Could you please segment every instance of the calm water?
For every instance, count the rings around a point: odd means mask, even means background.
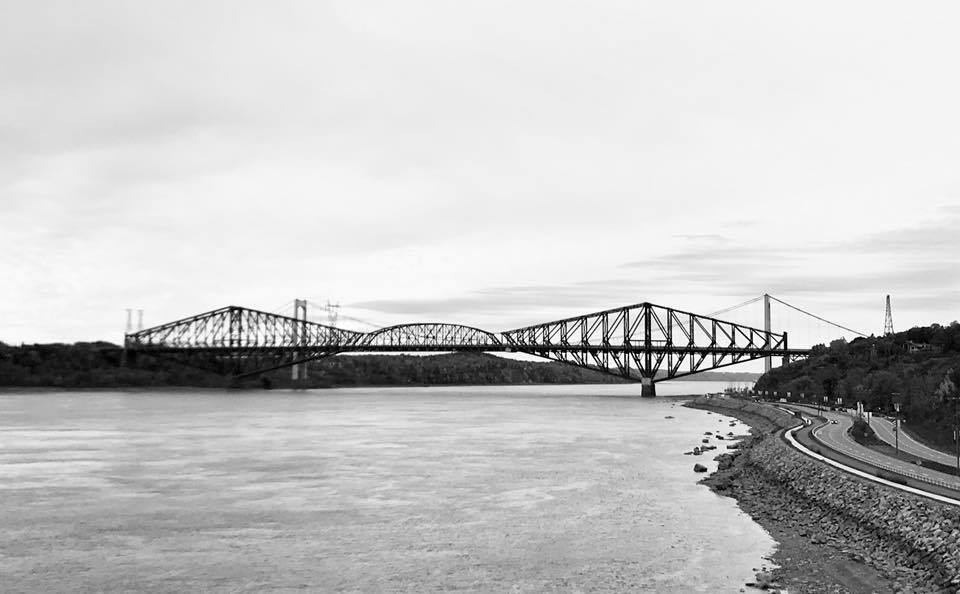
[[[352,389],[305,392],[85,392],[0,394],[0,591],[252,591],[282,589],[421,592],[443,590],[518,592],[575,591],[736,592],[772,550],[773,540],[728,500],[696,484],[693,462],[716,465],[704,457],[683,456],[709,431],[734,431],[722,417],[680,407],[670,399],[627,398],[638,386],[493,387],[489,388]],[[718,390],[718,386],[688,384],[687,391]]]

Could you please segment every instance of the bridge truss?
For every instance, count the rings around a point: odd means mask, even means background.
[[[185,363],[236,376],[247,376],[348,352],[521,352],[642,382],[644,393],[653,394],[653,383],[774,355],[786,361],[807,355],[808,350],[788,348],[786,333],[780,334],[658,305],[642,303],[529,326],[496,334],[468,326],[444,323],[403,324],[363,333],[233,305],[126,335],[124,348],[131,354],[153,354],[174,357]]]

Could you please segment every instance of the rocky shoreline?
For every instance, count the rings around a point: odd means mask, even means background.
[[[726,398],[699,398],[685,404],[735,417],[754,428],[738,449],[717,455],[718,471],[702,481],[717,493],[735,498],[741,508],[778,540],[778,549],[771,559],[778,567],[769,575],[758,574],[758,585],[772,589],[782,585],[792,593],[851,592],[960,592],[960,509],[878,485],[817,462],[796,451],[779,437],[781,429],[797,424],[792,416],[768,405]]]

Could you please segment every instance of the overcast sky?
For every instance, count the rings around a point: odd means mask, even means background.
[[[706,314],[765,292],[856,328],[881,333],[884,295],[892,294],[897,328],[960,319],[960,35],[960,4],[943,3],[600,2],[173,2],[0,1],[0,340],[7,343],[122,339],[125,307],[144,308],[148,326],[233,303],[271,310],[297,297],[340,302],[345,314],[382,324],[433,319],[469,323],[495,331],[643,300]]]

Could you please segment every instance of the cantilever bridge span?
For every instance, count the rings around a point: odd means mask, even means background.
[[[230,306],[125,335],[125,349],[132,354],[145,353],[174,357],[185,363],[236,376],[248,376],[349,352],[512,352],[529,354],[642,382],[642,394],[654,396],[654,383],[761,358],[780,357],[785,361],[808,355],[809,349],[789,349],[786,335],[649,303],[640,303],[497,333],[459,324],[439,323],[417,323],[392,326],[365,333],[348,330],[288,316],[235,306]]]

